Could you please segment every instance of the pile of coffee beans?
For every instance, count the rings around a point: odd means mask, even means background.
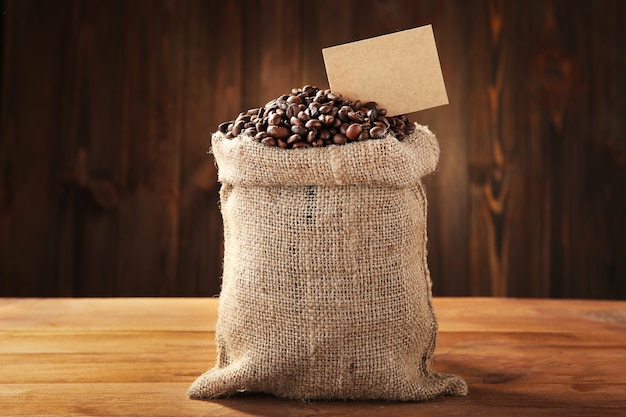
[[[333,144],[340,145],[351,142],[382,138],[389,134],[401,141],[414,131],[414,126],[405,115],[386,117],[386,110],[379,107],[377,103],[348,100],[328,89],[323,90],[313,86],[307,85],[292,90],[291,94],[286,94],[268,102],[264,107],[251,109],[238,115],[237,119],[220,124],[218,129],[229,138],[233,138],[241,134],[245,134],[266,145],[287,148],[321,147]]]

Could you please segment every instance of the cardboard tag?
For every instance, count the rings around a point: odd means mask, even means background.
[[[388,116],[410,113],[442,105],[449,104],[431,25],[421,27],[322,49],[330,90],[352,100],[359,100],[363,102],[374,101],[387,110]]]

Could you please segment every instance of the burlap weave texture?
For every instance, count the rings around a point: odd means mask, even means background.
[[[431,303],[431,284],[426,258],[426,198],[421,178],[435,169],[440,152],[434,135],[424,126],[416,125],[416,131],[401,142],[392,137],[330,147],[288,150],[267,147],[243,136],[228,140],[219,132],[212,137],[212,148],[218,167],[224,228],[224,269],[216,332],[218,363],[195,381],[189,389],[190,398],[205,399],[232,395],[242,391],[264,392],[291,398],[310,399],[357,399],[424,400],[440,395],[465,395],[468,387],[459,376],[433,372],[429,366],[436,345],[437,324]]]

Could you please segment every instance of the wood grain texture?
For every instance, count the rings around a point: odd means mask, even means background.
[[[0,416],[126,416],[363,416],[404,416],[409,415],[454,416],[478,415],[489,416],[620,416],[626,406],[626,379],[623,370],[626,365],[626,302],[611,301],[506,299],[498,298],[434,298],[433,303],[439,322],[439,340],[432,365],[437,371],[458,373],[469,383],[469,397],[441,398],[426,402],[293,401],[260,394],[243,394],[233,398],[210,401],[193,401],[186,398],[186,389],[199,374],[214,364],[216,356],[214,337],[218,300],[197,298],[35,299],[4,299],[0,304]]]
[[[0,134],[0,296],[207,296],[219,294],[223,248],[216,168],[208,151],[210,136],[218,124],[306,83],[327,87],[321,48],[432,23],[450,104],[410,115],[412,120],[429,126],[440,140],[441,155],[438,173],[425,179],[429,198],[429,261],[436,295],[626,299],[626,128],[622,120],[626,110],[626,4],[621,0],[521,2],[497,0],[446,1],[422,0],[289,2],[281,0],[245,1],[163,0],[112,1],[58,0],[53,5],[34,0],[4,0],[3,4]]]

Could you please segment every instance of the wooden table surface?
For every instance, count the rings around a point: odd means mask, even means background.
[[[432,366],[436,371],[457,373],[468,381],[470,395],[466,397],[444,397],[422,403],[331,401],[304,402],[254,394],[212,401],[187,400],[186,390],[194,379],[214,364],[216,354],[214,340],[217,300],[193,298],[118,298],[114,299],[0,299],[0,416],[278,416],[587,416],[626,416],[626,302],[604,301],[500,299],[494,298],[435,298],[434,303],[440,326],[439,342]]]

